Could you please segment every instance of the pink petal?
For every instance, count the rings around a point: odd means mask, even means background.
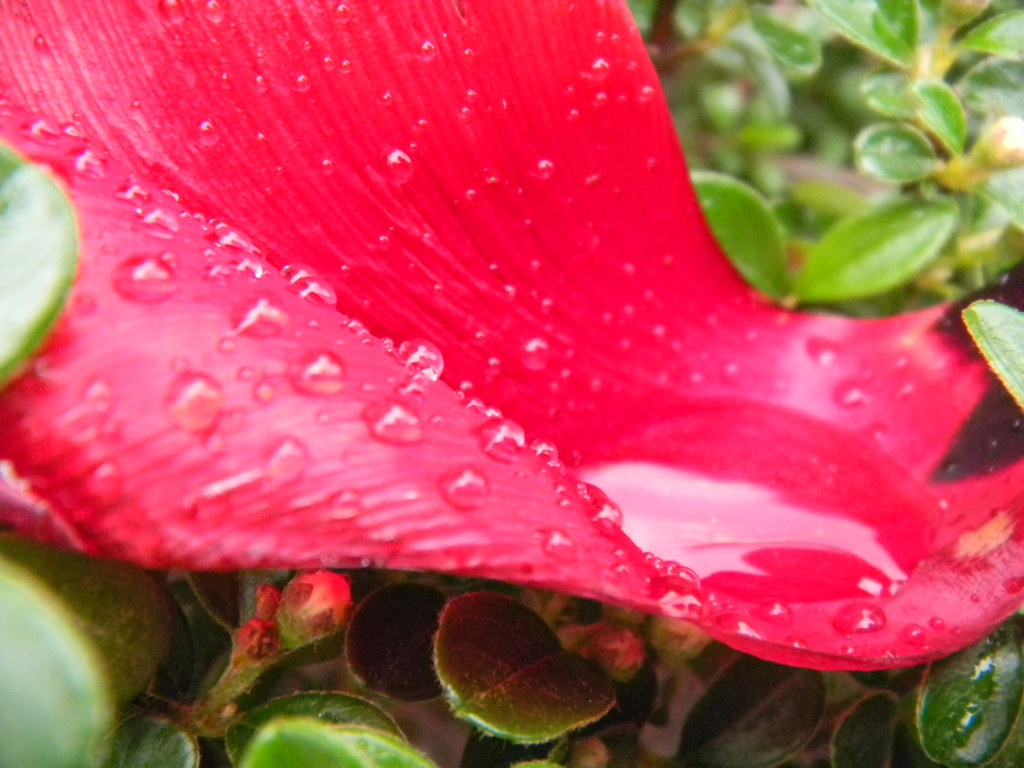
[[[280,421],[254,423],[243,447],[225,437],[224,464],[210,464],[207,448],[162,447],[174,432],[148,400],[125,410],[150,430],[120,448],[84,445],[57,415],[73,406],[36,403],[27,383],[4,403],[25,399],[27,437],[9,455],[100,551],[135,557],[154,551],[187,565],[257,565],[269,542],[294,565],[379,557],[382,539],[395,535],[390,565],[470,571],[552,585],[697,620],[730,644],[776,660],[829,668],[909,664],[968,643],[1017,607],[1024,565],[1016,528],[1020,507],[1014,438],[979,455],[965,422],[1010,431],[983,365],[951,333],[936,330],[941,310],[878,323],[804,316],[772,310],[738,282],[701,223],[653,72],[621,2],[554,4],[533,15],[516,2],[240,3],[163,0],[161,4],[34,7],[31,18],[0,18],[0,86],[10,103],[37,111],[36,120],[7,119],[5,133],[24,148],[68,121],[96,141],[87,152],[49,160],[70,175],[89,173],[111,154],[154,188],[168,188],[212,224],[223,245],[254,243],[278,269],[310,265],[337,294],[338,307],[382,335],[428,338],[445,353],[447,382],[471,385],[537,436],[549,437],[624,508],[624,531],[663,561],[648,590],[612,575],[617,560],[573,529],[566,546],[560,528],[574,518],[533,495],[530,508],[489,501],[466,525],[460,557],[416,552],[439,512],[412,504],[406,530],[366,515],[329,540],[302,505],[300,531],[275,531],[268,501],[291,511],[301,499],[292,491],[233,490],[228,508],[203,520],[181,511],[182,484],[209,465],[208,481],[253,469],[259,444],[312,418],[299,393],[280,401]],[[223,292],[210,289],[176,313],[170,299],[144,313],[163,343],[150,353],[98,341],[80,345],[166,390],[169,362],[224,334]],[[146,483],[107,508],[62,469],[79,461],[94,471],[126,445],[143,445]],[[529,577],[541,520],[558,523],[547,549],[587,553]],[[330,486],[342,451],[368,442],[362,433],[330,431],[333,462],[316,455],[307,470]],[[515,528],[494,551],[508,557],[509,542],[533,538],[514,566],[486,560],[491,526]],[[408,449],[374,456],[373,476],[383,483],[409,468]],[[78,400],[96,369],[73,363],[83,351],[74,347],[63,397]],[[252,360],[298,354],[307,340],[253,341]],[[172,243],[184,269],[200,251],[179,221]],[[67,455],[27,457],[61,428],[69,431]],[[138,206],[143,218],[178,221],[179,208],[165,201]],[[200,307],[218,307],[216,327],[195,328]],[[383,374],[370,362],[350,376],[378,384]],[[449,455],[423,460],[431,485]],[[674,561],[693,567],[704,579],[701,594]],[[106,333],[124,309],[111,309],[108,321],[79,335]],[[207,561],[191,547],[213,541],[222,551]],[[76,193],[82,207],[109,188]],[[200,369],[222,363],[208,350]],[[961,457],[983,459],[964,470]]]

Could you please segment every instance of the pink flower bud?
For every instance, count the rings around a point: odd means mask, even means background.
[[[598,664],[612,679],[622,682],[628,681],[640,670],[646,658],[646,652],[643,640],[633,629],[601,622],[584,626],[577,625],[565,627],[558,631],[559,637],[565,648]]]
[[[279,652],[281,646],[279,632],[273,621],[260,618],[252,618],[240,626],[236,632],[234,656],[256,660],[265,659]]]
[[[345,623],[352,607],[349,578],[330,571],[314,571],[299,574],[290,581],[283,590],[277,613],[277,623],[284,647],[295,648],[330,636],[341,630]]]
[[[258,585],[255,591],[254,600],[254,617],[268,621],[274,621],[281,598],[281,592],[274,586],[268,584]]]

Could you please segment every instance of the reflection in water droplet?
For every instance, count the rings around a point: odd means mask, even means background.
[[[861,406],[866,403],[868,398],[857,382],[851,381],[846,381],[837,385],[833,392],[833,398],[836,403],[842,407],[851,408]]]
[[[833,619],[832,623],[834,628],[840,633],[845,635],[867,633],[878,631],[884,628],[886,624],[886,617],[881,607],[866,601],[854,601],[841,607]]]
[[[599,57],[591,63],[590,77],[595,80],[603,80],[607,78],[610,70],[610,63],[604,58]]]
[[[496,460],[504,462],[514,462],[525,447],[525,434],[523,428],[511,420],[500,418],[492,418],[476,429],[477,435],[484,453]]]
[[[716,628],[722,631],[742,636],[754,638],[760,638],[761,634],[751,625],[749,616],[742,612],[738,611],[730,611],[720,614],[714,618],[714,623]]]
[[[577,558],[579,553],[575,541],[566,532],[559,530],[547,530],[539,532],[543,538],[543,551],[550,556],[554,557],[561,560],[573,560]]]
[[[330,518],[337,520],[350,520],[355,518],[363,512],[364,510],[360,496],[354,491],[348,490],[340,493],[331,499]]]
[[[753,610],[754,615],[763,620],[769,623],[777,625],[787,625],[792,622],[793,616],[791,608],[784,603],[773,601],[764,601],[755,606]]]
[[[422,43],[420,50],[424,61],[429,61],[435,58],[437,53],[437,49],[433,42],[427,40]]]
[[[167,299],[175,290],[177,286],[174,275],[169,263],[159,258],[150,256],[138,256],[123,261],[113,270],[112,283],[114,290],[126,299],[142,303],[156,303]]]
[[[559,456],[557,448],[554,444],[547,441],[538,439],[530,443],[530,449],[550,467],[558,468],[562,466]]]
[[[168,20],[174,22],[179,22],[183,20],[185,16],[185,0],[159,0],[157,7],[160,13]]]
[[[259,338],[266,338],[277,334],[287,325],[288,317],[286,313],[274,305],[267,298],[260,298],[253,304],[243,308],[234,324],[234,333]]]
[[[312,268],[298,264],[290,264],[282,268],[281,273],[288,281],[290,288],[300,296],[315,303],[332,307],[336,305],[337,299],[336,293],[326,280]]]
[[[173,381],[168,391],[165,401],[165,410],[170,419],[179,427],[189,432],[203,432],[213,427],[219,417],[224,401],[223,393],[219,384],[212,378],[204,374],[192,373],[185,373]]]
[[[293,479],[301,475],[304,470],[308,460],[308,450],[301,442],[291,437],[286,437],[273,447],[266,461],[266,475],[273,480],[283,481]]]
[[[403,342],[400,346],[398,352],[400,359],[413,374],[422,376],[431,381],[436,381],[441,375],[444,365],[443,357],[439,349],[433,343],[420,339],[414,339]]]
[[[807,353],[815,362],[824,367],[831,365],[835,360],[839,351],[839,345],[835,342],[828,339],[812,337],[807,340],[806,345]]]
[[[396,183],[403,184],[409,181],[413,175],[414,169],[413,161],[407,153],[400,149],[396,148],[387,153],[384,159],[384,169],[388,177]]]
[[[639,96],[639,100],[642,102],[647,102],[653,99],[656,93],[656,89],[650,85],[645,85],[640,89]]]
[[[538,371],[542,370],[547,366],[550,359],[550,350],[548,342],[544,339],[539,337],[529,339],[523,346],[522,364],[527,369],[533,371]]]
[[[904,626],[900,632],[900,638],[909,645],[921,647],[927,644],[927,637],[926,630],[919,624],[912,623]]]
[[[204,7],[204,14],[212,23],[219,24],[225,19],[225,7],[224,0],[206,0]]]
[[[199,138],[199,145],[206,147],[210,147],[215,145],[219,142],[220,137],[212,121],[208,120],[200,121],[198,126]]]
[[[941,617],[935,616],[930,618],[928,623],[930,628],[936,631],[943,631],[946,627],[945,621]]]
[[[542,159],[538,161],[534,175],[541,180],[549,180],[554,174],[554,163],[549,159]]]
[[[475,509],[482,506],[490,492],[489,482],[486,476],[477,468],[470,466],[464,466],[445,473],[439,480],[439,489],[443,497],[453,506],[459,509]]]
[[[399,444],[413,444],[422,440],[423,432],[419,415],[411,408],[395,401],[383,401],[368,404],[362,411],[362,417],[372,435],[384,442]]]
[[[307,92],[310,88],[310,78],[304,74],[299,74],[295,79],[295,90],[301,92]]]
[[[290,379],[295,389],[306,394],[321,395],[332,395],[342,391],[345,385],[345,368],[343,363],[337,355],[327,350],[310,354],[300,359],[297,365],[291,371]]]

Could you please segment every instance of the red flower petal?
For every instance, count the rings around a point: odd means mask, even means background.
[[[224,320],[224,293],[194,275],[182,283],[206,288],[166,298],[140,314],[117,308],[91,326],[76,313],[46,359],[63,386],[24,383],[4,402],[25,409],[10,456],[96,550],[168,564],[350,563],[362,553],[402,567],[449,568],[530,580],[697,620],[734,645],[780,661],[830,667],[885,666],[929,658],[967,643],[1020,604],[1016,440],[999,434],[986,454],[972,443],[989,420],[1009,435],[991,380],[960,340],[937,326],[940,311],[873,324],[783,313],[765,306],[737,281],[700,222],[655,78],[622,3],[552,4],[543,14],[524,13],[520,3],[262,3],[259,6],[163,0],[160,6],[34,7],[32,17],[0,19],[4,96],[42,117],[8,133],[22,147],[69,120],[97,142],[80,155],[51,161],[96,171],[106,151],[155,186],[173,189],[189,209],[232,224],[212,230],[224,245],[252,242],[292,277],[310,265],[337,294],[338,306],[381,335],[428,338],[446,354],[446,381],[469,381],[535,435],[550,436],[623,506],[625,532],[663,561],[648,590],[633,572],[615,575],[615,544],[590,545],[585,513],[558,510],[530,481],[478,507],[483,482],[459,462],[470,448],[436,452],[367,439],[366,431],[327,430],[300,463],[323,484],[341,490],[348,446],[373,446],[360,476],[407,514],[361,515],[337,533],[295,491],[216,485],[232,499],[205,519],[180,505],[189,489],[265,468],[269,438],[296,432],[316,418],[308,397],[297,390],[223,448],[182,443],[181,431],[220,436],[229,423],[219,419],[242,401],[214,341],[250,316]],[[134,436],[117,445],[83,444],[83,433],[70,415],[92,377],[111,360],[164,399],[118,394]],[[450,537],[448,508],[400,500],[401,476],[416,462],[421,487],[458,486],[458,503],[469,515],[460,545]],[[238,353],[257,372],[260,360],[316,356],[340,332],[266,337]],[[157,226],[176,221],[172,236],[181,264],[197,269],[198,224],[181,222],[171,204],[137,206]],[[109,184],[77,191],[85,232],[96,246],[105,223],[127,216],[108,209]],[[420,429],[395,403],[341,398],[413,445]],[[89,483],[106,461],[131,455],[131,480],[108,509]],[[154,351],[101,341],[109,326],[162,340]],[[381,387],[388,375],[376,360],[345,364],[356,381]],[[282,281],[267,276],[248,301],[282,302]],[[518,438],[510,424],[472,436],[495,449]],[[439,434],[462,435],[481,428],[448,414]],[[671,560],[691,565],[705,578],[701,593]],[[437,555],[421,551],[423,538],[449,547]],[[586,553],[556,565],[543,553]],[[275,326],[269,309],[253,318],[253,326]],[[190,361],[181,373],[167,365],[183,355]],[[302,523],[285,531],[281,509]],[[92,280],[118,280],[110,265]]]

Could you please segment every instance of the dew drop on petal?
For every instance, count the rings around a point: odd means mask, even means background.
[[[783,602],[770,601],[764,601],[755,606],[752,612],[758,618],[768,623],[779,625],[787,625],[792,622],[793,616],[791,608]]]
[[[839,345],[835,342],[828,339],[816,337],[810,337],[806,343],[806,350],[811,359],[823,367],[830,366],[835,360],[838,355],[839,349]]]
[[[490,486],[487,477],[477,468],[470,466],[465,466],[449,471],[442,475],[439,481],[439,489],[445,500],[457,509],[475,509],[481,507],[485,502],[490,492]]]
[[[525,434],[523,428],[513,421],[502,418],[492,418],[476,429],[477,434],[481,447],[486,455],[496,460],[509,463],[516,461],[525,447]]]
[[[578,549],[576,544],[569,534],[560,530],[547,530],[545,531],[540,531],[542,538],[542,547],[544,552],[548,555],[561,560],[575,560],[578,556]]]
[[[381,401],[368,404],[362,411],[362,418],[373,436],[384,442],[398,444],[412,444],[420,442],[423,436],[422,424],[417,413],[407,405],[393,401]]]
[[[539,439],[530,443],[530,449],[550,467],[559,467],[561,464],[557,448],[554,444],[548,441]]]
[[[541,180],[548,180],[553,177],[555,168],[553,160],[548,159],[540,159],[537,163],[534,175]]]
[[[639,100],[642,102],[647,102],[653,99],[656,93],[656,89],[650,85],[645,85],[640,89],[639,96]]]
[[[610,63],[604,57],[599,57],[592,62],[590,72],[590,77],[595,80],[602,80],[606,79],[610,71]]]
[[[219,141],[220,137],[213,122],[209,120],[203,120],[198,125],[198,139],[200,146],[209,147],[216,145]]]
[[[900,632],[900,638],[909,645],[916,646],[923,646],[927,644],[927,636],[925,628],[915,623],[905,625]]]
[[[185,17],[185,10],[184,8],[186,0],[159,0],[157,7],[161,15],[168,20],[176,23],[182,21]]]
[[[315,303],[331,307],[335,306],[337,302],[336,293],[323,277],[310,267],[298,264],[291,264],[282,268],[281,272],[288,282],[290,289],[302,297]]]
[[[286,437],[272,448],[266,460],[266,475],[273,480],[283,481],[293,479],[301,475],[304,470],[308,460],[308,451],[305,445],[292,437]]]
[[[112,284],[115,291],[126,299],[142,303],[158,303],[168,298],[175,290],[177,286],[174,274],[169,264],[160,258],[149,256],[137,256],[122,261],[114,270],[112,276]]]
[[[112,462],[103,462],[86,477],[85,484],[87,492],[104,502],[112,502],[120,495],[123,484],[123,478],[116,464]]]
[[[265,298],[260,298],[255,302],[242,308],[237,314],[233,329],[235,333],[258,338],[264,338],[276,335],[281,332],[288,322],[288,315]]]
[[[414,171],[414,165],[412,160],[408,154],[402,150],[397,148],[388,152],[385,156],[383,164],[387,177],[391,180],[398,184],[404,184],[410,180]]]
[[[854,408],[864,405],[867,401],[867,396],[857,382],[853,381],[846,381],[837,385],[833,391],[833,398],[837,405],[847,408]]]
[[[946,626],[944,619],[938,616],[934,616],[930,618],[928,623],[930,628],[936,631],[940,631],[945,630]]]
[[[543,370],[547,366],[550,359],[550,348],[548,343],[544,338],[537,337],[527,340],[523,346],[522,364],[527,369],[533,371],[538,371]]]
[[[303,393],[317,395],[332,395],[342,391],[345,385],[345,368],[341,359],[334,353],[327,351],[320,351],[308,355],[301,358],[291,371],[290,379],[295,389]]]
[[[745,613],[738,611],[730,611],[717,615],[714,620],[714,624],[716,628],[722,631],[746,637],[756,638],[760,638],[761,634],[751,625],[750,618]]]
[[[330,501],[330,518],[336,520],[350,520],[359,516],[364,510],[361,498],[355,491],[347,490],[335,495]]]
[[[421,376],[431,381],[436,381],[443,371],[444,363],[442,354],[438,348],[430,342],[418,339],[404,341],[400,346],[398,352],[399,357],[409,371],[416,375]]]
[[[832,621],[833,626],[837,632],[846,635],[875,632],[884,628],[886,624],[886,616],[880,607],[872,603],[864,601],[854,601],[843,606],[839,609]]]
[[[219,418],[224,402],[224,396],[220,385],[212,378],[204,374],[194,373],[185,373],[174,380],[169,388],[165,401],[165,410],[170,419],[179,427],[190,432],[202,432],[211,428]]]

